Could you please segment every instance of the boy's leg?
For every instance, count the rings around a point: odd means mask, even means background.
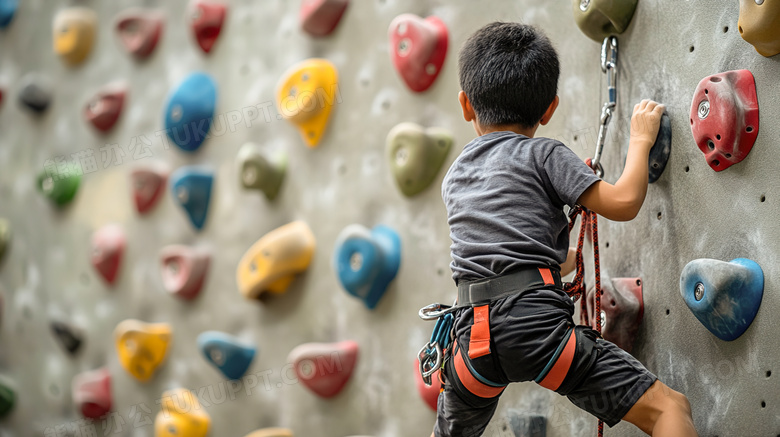
[[[593,364],[569,392],[563,393],[576,405],[602,420],[611,427],[623,420],[634,424],[646,433],[656,436],[696,436],[691,417],[689,403],[683,395],[672,390],[662,383],[638,361],[632,356],[610,342],[598,339],[596,348],[593,352],[596,356]]]
[[[484,406],[477,408],[468,405],[458,396],[451,384],[446,384],[443,392],[439,395],[437,407],[437,420],[432,437],[476,437],[481,436],[495,412],[498,402],[498,397],[490,401]]]
[[[622,419],[633,424],[649,435],[677,437],[697,436],[693,423],[689,401],[684,395],[671,389],[660,381],[656,381],[641,397]]]

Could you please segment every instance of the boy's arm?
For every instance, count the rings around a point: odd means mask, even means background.
[[[561,268],[560,275],[563,277],[575,270],[576,264],[576,247],[569,247],[566,259],[564,263],[560,265],[560,270]]]
[[[631,130],[629,146],[625,167],[622,174],[614,185],[601,181],[595,183],[584,192],[578,200],[579,204],[613,221],[627,221],[636,217],[644,201],[648,183],[648,156],[657,136],[661,118],[666,106],[650,100],[644,100],[635,106],[631,122]]]

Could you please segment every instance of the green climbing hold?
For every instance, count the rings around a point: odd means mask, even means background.
[[[602,42],[606,37],[623,33],[628,27],[634,14],[638,0],[572,0],[572,7],[575,20],[578,26],[583,33],[590,38],[598,42]]]
[[[0,418],[7,416],[9,412],[13,409],[15,402],[16,397],[15,393],[12,389],[1,383],[0,384]]]
[[[434,180],[445,160],[454,141],[451,133],[445,129],[436,127],[426,129],[419,125],[406,122],[395,126],[388,135],[386,151],[391,170],[399,188],[404,195],[411,197],[425,190]]]
[[[283,150],[272,152],[253,143],[248,143],[240,148],[237,158],[241,185],[247,189],[257,189],[263,192],[269,201],[273,200],[278,194],[286,171],[288,159],[286,154]]]
[[[10,226],[10,222],[6,219],[0,217],[0,261],[2,261],[5,252],[10,242],[11,234]]]
[[[79,187],[81,179],[81,175],[75,171],[63,173],[46,171],[39,174],[37,181],[38,190],[51,200],[55,205],[60,207],[65,205],[72,201]]]

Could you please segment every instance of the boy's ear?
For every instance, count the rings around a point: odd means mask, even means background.
[[[476,115],[467,96],[464,91],[460,90],[458,97],[462,110],[465,121],[470,122],[476,120]]]
[[[551,119],[557,108],[559,104],[559,96],[556,95],[554,99],[541,119],[540,122],[541,125],[546,125]]]

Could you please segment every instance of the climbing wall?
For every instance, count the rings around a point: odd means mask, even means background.
[[[461,118],[457,100],[456,51],[474,30],[493,20],[523,21],[543,28],[561,55],[560,107],[553,121],[538,134],[562,140],[584,158],[594,153],[606,82],[600,66],[600,46],[577,29],[570,0],[532,1],[352,0],[332,34],[319,38],[301,30],[301,0],[229,0],[219,36],[220,10],[194,13],[187,2],[21,0],[10,23],[6,21],[15,1],[0,3],[0,213],[12,230],[0,267],[0,384],[16,393],[14,406],[0,421],[0,436],[162,436],[178,427],[179,435],[210,436],[242,436],[260,428],[285,427],[298,436],[427,436],[436,417],[417,391],[414,362],[433,325],[417,319],[417,309],[434,301],[450,303],[455,290],[448,271],[450,242],[439,187],[445,170],[475,133]],[[631,25],[619,36],[618,99],[603,154],[605,180],[616,181],[626,155],[631,109],[642,97],[666,102],[673,132],[671,158],[636,219],[626,223],[599,222],[603,276],[640,278],[644,293],[644,318],[632,352],[653,372],[692,401],[695,424],[702,436],[772,436],[780,434],[780,377],[776,314],[780,198],[776,167],[780,98],[778,57],[765,58],[739,36],[739,2],[639,0]],[[691,103],[699,80],[716,73],[747,68],[755,78],[761,125],[751,154],[729,169],[713,172],[691,134]],[[717,338],[696,319],[680,295],[680,275],[688,262],[699,259],[752,259],[764,270],[763,300],[754,322],[741,337],[729,342]],[[596,420],[572,407],[567,400],[530,383],[507,388],[486,436],[530,435],[511,431],[546,422],[546,436],[588,436],[596,433]],[[438,17],[449,33],[449,47],[445,59],[428,59],[424,74],[436,77],[432,83],[407,83],[395,69],[391,52],[410,49],[387,35],[390,23],[403,13]],[[397,186],[393,165],[419,155],[386,152],[388,133],[404,121],[439,130],[399,129],[392,138],[451,149],[426,155],[431,165],[409,186]],[[163,23],[157,46],[142,38],[129,54],[116,30],[120,14],[138,6],[151,9]],[[168,177],[156,203],[140,215],[133,198],[133,172],[161,168]],[[169,138],[167,129],[187,123],[192,106],[213,118],[210,138]],[[52,176],[75,171],[82,179],[71,202],[58,208],[38,187],[55,197]],[[280,87],[284,98],[308,90],[320,98],[310,111],[277,106]],[[296,227],[273,244],[244,255],[262,236],[294,221]],[[427,35],[422,41],[441,44],[441,26],[409,21],[404,26]],[[52,24],[61,10],[77,6],[93,11],[58,24],[53,52]],[[215,91],[188,103],[186,85],[196,72],[207,76],[196,88]],[[102,103],[89,106],[94,122],[85,121],[85,106],[104,86],[119,83]],[[313,57],[329,61],[307,70],[285,83],[291,67]],[[322,362],[327,379],[318,387],[305,365]],[[327,13],[309,23],[313,33],[328,33]],[[605,435],[641,435],[631,425],[621,424]],[[45,101],[46,87],[51,87],[51,102],[42,114],[30,109]],[[56,339],[51,323],[72,334],[71,342]],[[379,278],[373,289],[355,272]],[[76,374],[103,368],[84,383]],[[122,112],[116,112],[117,90],[124,90]],[[209,200],[197,186],[212,183]],[[129,23],[131,34],[149,24]],[[191,389],[198,399],[182,395],[181,388]],[[26,89],[30,79],[43,90]],[[126,319],[166,325],[144,326]],[[87,421],[81,412],[103,417]]]

